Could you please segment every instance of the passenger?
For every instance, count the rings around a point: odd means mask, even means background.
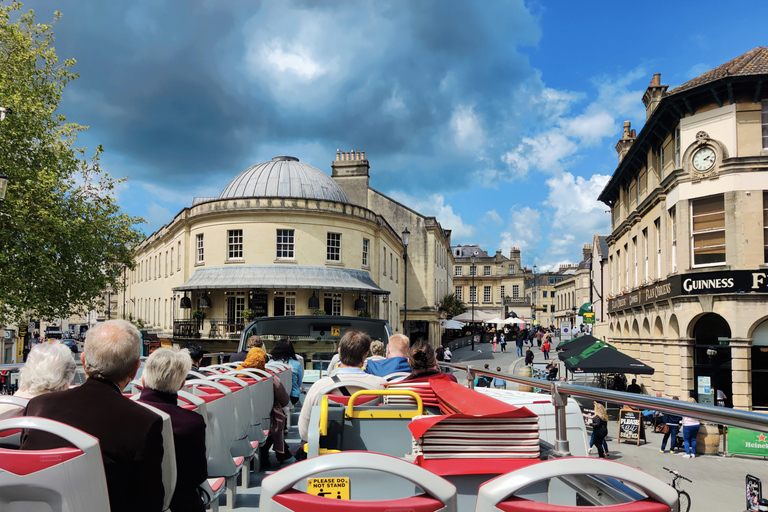
[[[546,369],[548,373],[547,380],[552,381],[557,380],[558,369],[557,365],[554,364],[554,360],[550,359],[548,364],[546,365],[545,369]]]
[[[409,346],[410,343],[408,337],[402,334],[397,334],[390,337],[386,350],[387,358],[380,361],[372,361],[365,367],[365,372],[374,375],[383,377],[396,372],[412,372],[408,362]]]
[[[238,352],[231,355],[228,362],[232,363],[237,362],[242,362],[246,359],[248,352],[247,342],[246,347],[241,351]],[[262,339],[258,336],[249,337],[249,340],[254,337],[260,340]]]
[[[386,358],[385,354],[386,350],[384,343],[379,340],[372,340],[371,347],[370,351],[372,355],[367,358],[367,362],[370,361],[375,361],[382,360]]]
[[[30,399],[42,394],[64,390],[68,388],[74,377],[76,367],[71,350],[60,342],[34,345],[29,354],[26,363],[20,370],[19,389],[14,393],[15,397]],[[0,404],[0,419],[8,418],[23,415],[24,407],[8,404]]]
[[[365,332],[358,330],[351,330],[344,334],[339,343],[340,366],[337,371],[336,380],[332,377],[325,377],[315,382],[306,394],[298,422],[299,431],[301,439],[306,441],[308,437],[309,423],[312,407],[319,404],[322,397],[320,391],[338,381],[358,381],[381,388],[387,382],[382,377],[366,373],[361,369],[370,348],[371,338]]]
[[[506,382],[504,379],[500,378],[494,378],[493,381],[494,388],[499,389],[506,389]],[[497,367],[496,370],[497,372],[501,372],[501,367]]]
[[[409,364],[413,371],[401,382],[408,381],[421,381],[439,378],[447,379],[458,382],[455,376],[443,373],[440,369],[436,359],[434,347],[427,340],[419,339],[410,351],[409,358]]]
[[[142,347],[141,336],[137,328],[126,320],[110,320],[98,324],[89,330],[81,357],[86,373],[86,382],[81,386],[62,391],[44,394],[32,399],[26,410],[26,416],[37,416],[61,422],[79,429],[97,438],[100,444],[112,512],[162,511],[164,496],[161,465],[163,453],[162,418],[156,414],[122,395],[122,390],[135,376],[140,365],[140,356]],[[28,430],[22,435],[21,450],[44,450],[66,446],[66,442],[54,435],[37,430]]]
[[[267,360],[266,353],[263,348],[263,342],[259,336],[252,336],[248,338],[246,345],[246,349],[248,349],[248,353],[246,358],[235,370],[252,368],[257,369],[264,370]]]
[[[201,363],[204,356],[204,352],[202,348],[198,344],[194,343],[190,343],[183,348],[187,349],[192,361],[191,371],[195,372],[200,373],[207,376],[216,374],[215,373],[207,370],[201,369],[200,368]],[[189,380],[199,378],[193,375],[188,375],[186,379]]]
[[[205,421],[200,414],[177,406],[178,392],[184,385],[185,379],[192,365],[188,350],[175,348],[159,348],[147,358],[141,379],[144,386],[139,400],[163,411],[170,415],[172,424],[177,473],[176,487],[170,505],[170,511],[180,511],[203,512],[205,508],[197,489],[207,479],[207,464],[205,438]]]
[[[293,406],[299,402],[303,378],[303,369],[297,359],[293,345],[287,339],[283,339],[277,342],[272,352],[272,360],[284,363],[291,367],[292,375],[292,387],[290,393],[290,400]]]

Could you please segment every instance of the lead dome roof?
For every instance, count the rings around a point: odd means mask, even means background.
[[[254,165],[238,174],[223,190],[218,199],[230,199],[250,197],[277,197],[325,200],[346,203],[351,203],[342,188],[330,177],[319,169],[303,163],[297,158],[289,156],[277,156],[270,161]]]

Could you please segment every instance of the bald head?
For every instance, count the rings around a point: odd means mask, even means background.
[[[407,358],[409,354],[409,345],[410,343],[408,337],[402,334],[395,334],[389,338],[387,349],[387,357],[403,357]]]

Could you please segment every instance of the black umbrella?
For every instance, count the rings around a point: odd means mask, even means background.
[[[654,373],[653,368],[619,351],[603,342],[599,342],[592,345],[580,352],[571,351],[561,354],[560,358],[564,363],[567,369],[572,372],[597,373],[621,373],[650,375]]]
[[[571,352],[576,351],[580,352],[596,343],[603,341],[590,335],[583,335],[561,343],[557,347],[557,352]]]

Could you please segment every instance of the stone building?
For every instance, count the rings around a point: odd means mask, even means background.
[[[135,250],[136,270],[127,271],[120,311],[124,305],[127,318],[141,318],[149,327],[177,341],[196,337],[207,350],[230,350],[245,323],[243,312],[248,308],[258,316],[307,315],[323,309],[328,315],[367,315],[388,320],[395,332],[403,332],[404,307],[408,307],[408,334],[440,340],[438,302],[452,288],[451,273],[450,231],[443,228],[434,217],[423,216],[369,187],[369,163],[363,152],[337,153],[331,176],[292,157],[278,157],[243,170],[228,183],[217,198],[197,198],[160,229],[148,236]],[[404,261],[404,234],[409,231],[408,260]],[[404,294],[407,273],[407,302]]]
[[[620,163],[598,199],[611,206],[612,228],[608,241],[608,339],[620,349],[655,368],[654,376],[642,378],[647,389],[673,395],[697,397],[700,402],[712,402],[715,390],[721,391],[726,405],[748,410],[768,408],[768,214],[768,47],[758,47],[669,91],[656,73],[643,97],[648,119],[638,135],[626,121],[623,136],[616,146]]]
[[[530,300],[525,296],[525,277],[528,270],[522,267],[520,249],[512,246],[509,257],[504,256],[500,249],[492,256],[478,246],[469,244],[450,247],[453,258],[453,291],[457,298],[461,300],[471,309],[473,304],[476,311],[480,311],[498,318],[505,318],[507,313],[513,312],[519,317],[529,319],[532,313]]]
[[[579,315],[580,310],[591,302],[592,292],[591,268],[593,245],[585,244],[582,251],[582,261],[577,264],[561,264],[558,273],[563,279],[555,284],[555,326],[560,328],[560,322],[565,321],[571,322],[572,327],[575,328],[582,323],[582,319]]]

